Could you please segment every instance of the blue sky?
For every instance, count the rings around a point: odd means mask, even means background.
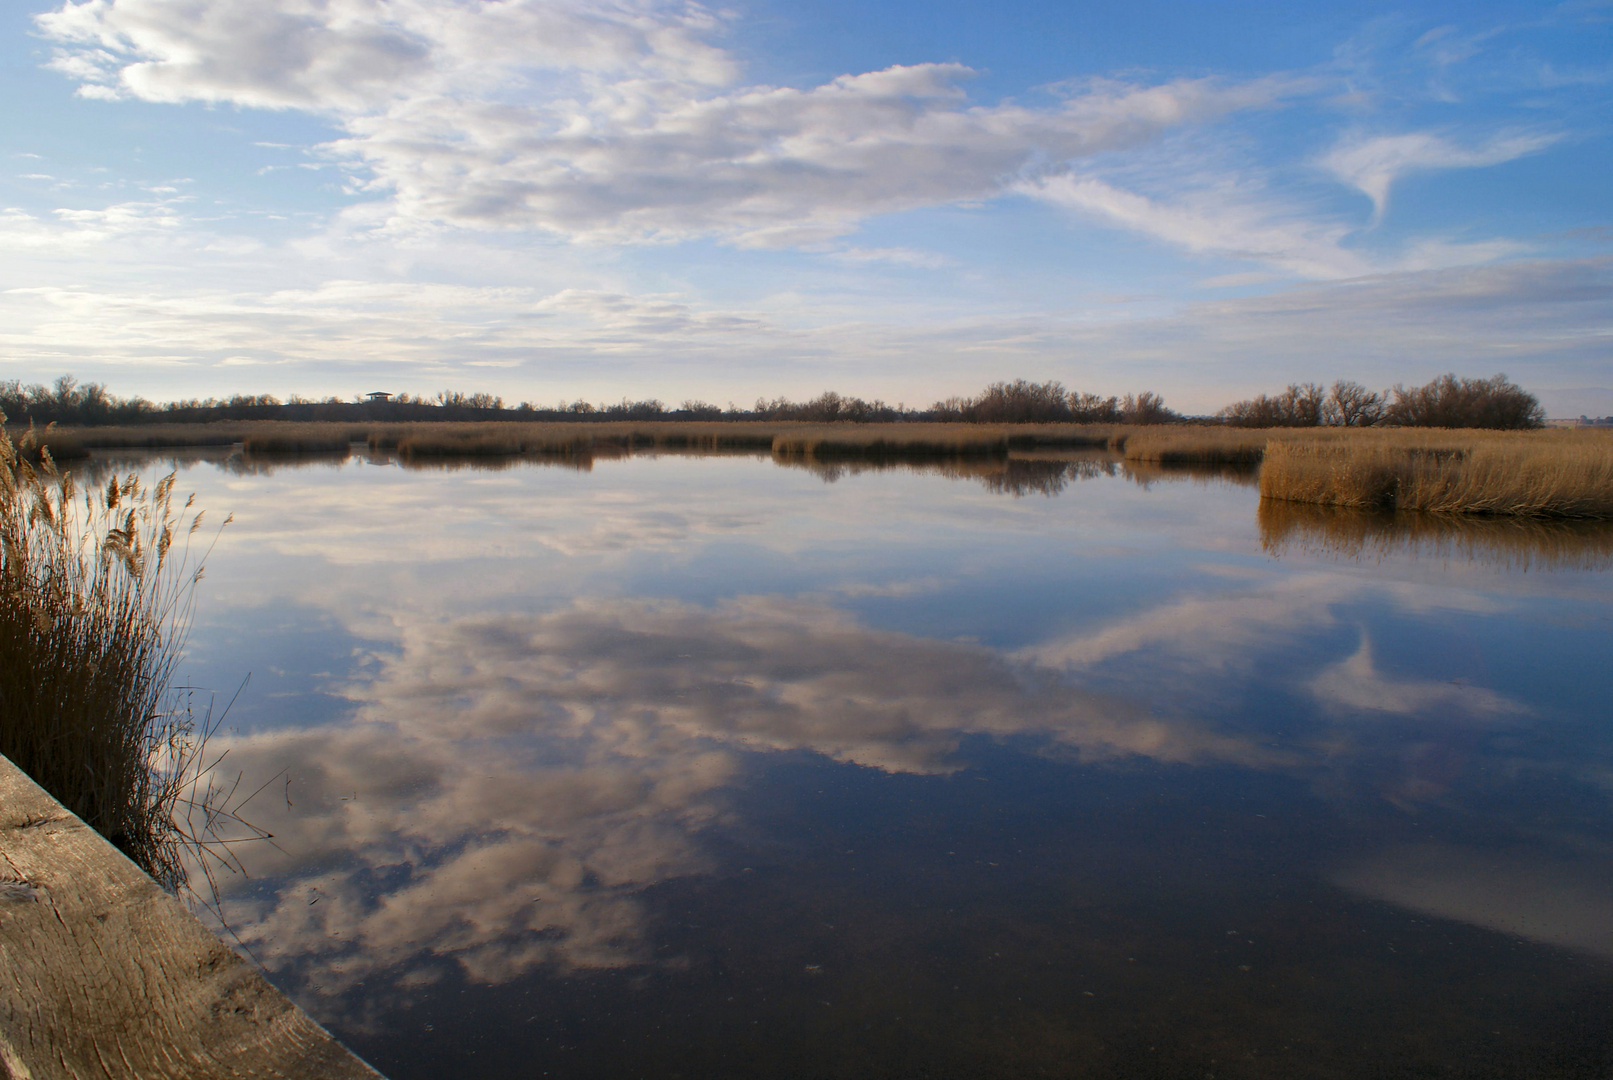
[[[0,377],[44,382],[65,371],[147,397],[466,389],[543,402],[649,396],[734,401],[831,389],[915,405],[1019,376],[1110,394],[1152,389],[1191,412],[1297,380],[1352,378],[1375,386],[1502,371],[1541,395],[1553,415],[1613,413],[1612,2],[1359,4],[743,2],[722,8],[641,0],[91,0],[61,4],[6,3],[0,88],[10,104],[0,149]]]

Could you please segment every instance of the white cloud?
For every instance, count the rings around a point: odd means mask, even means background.
[[[1343,223],[1317,222],[1259,199],[1258,194],[1224,186],[1184,194],[1171,201],[1161,201],[1113,185],[1096,177],[1064,174],[1021,181],[1017,190],[1058,206],[1091,214],[1105,221],[1173,243],[1193,253],[1222,255],[1267,262],[1300,276],[1315,278],[1353,277],[1368,272],[1370,264],[1360,253],[1345,249],[1341,243],[1353,229]]]
[[[1289,576],[1228,595],[1187,597],[1146,611],[1099,630],[1041,643],[1022,652],[1025,658],[1047,666],[1085,670],[1126,655],[1146,651],[1154,655],[1166,654],[1195,668],[1221,670],[1244,667],[1275,642],[1333,623],[1332,606],[1354,591],[1351,583],[1337,576],[1319,573]]]
[[[1349,657],[1325,669],[1310,682],[1310,689],[1322,706],[1332,710],[1352,710],[1401,716],[1436,715],[1445,718],[1478,719],[1523,715],[1530,711],[1518,703],[1485,688],[1445,681],[1422,679],[1393,679],[1379,672],[1373,658],[1369,640],[1363,635],[1359,649]]]
[[[1095,176],[1066,173],[1021,180],[1015,187],[1021,193],[1175,245],[1193,254],[1262,262],[1292,275],[1314,279],[1345,279],[1392,271],[1428,270],[1490,262],[1523,250],[1521,244],[1505,240],[1458,242],[1435,238],[1417,239],[1394,253],[1375,253],[1349,243],[1358,229],[1353,223],[1318,217],[1311,211],[1271,198],[1258,186],[1227,181],[1180,191],[1163,200],[1118,187]],[[1261,279],[1241,274],[1210,279],[1205,285],[1242,284]]]
[[[1373,202],[1375,220],[1381,218],[1386,209],[1391,188],[1398,179],[1412,172],[1444,169],[1485,167],[1503,163],[1537,152],[1559,141],[1559,135],[1537,132],[1515,132],[1498,135],[1477,146],[1464,147],[1432,132],[1413,132],[1399,135],[1349,138],[1338,144],[1321,159],[1320,164],[1343,182],[1357,188]]]
[[[62,208],[54,211],[52,220],[39,217],[16,208],[0,209],[0,251],[43,253],[82,253],[118,242],[158,239],[163,243],[193,242],[196,237],[179,237],[181,227],[186,224],[178,205],[185,200],[169,198],[157,201],[116,203],[101,208],[81,209]]]
[[[574,240],[617,242],[712,236],[747,245],[773,247],[817,242],[846,233],[871,214],[994,196],[1019,173],[1153,140],[1169,129],[1271,104],[1310,88],[1306,81],[1277,77],[1238,84],[1191,78],[1148,87],[1095,81],[1048,107],[970,105],[961,86],[974,72],[961,64],[919,64],[839,77],[817,87],[738,86],[733,59],[703,39],[721,28],[717,17],[694,5],[575,3],[424,4],[405,0],[339,0],[324,4],[251,0],[85,0],[37,18],[43,32],[64,46],[54,66],[94,91],[168,102],[206,101],[323,112],[347,131],[328,151],[358,167],[363,188],[391,195],[394,229],[432,222],[486,229],[539,229]]]

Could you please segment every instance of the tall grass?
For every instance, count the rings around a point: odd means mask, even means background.
[[[1116,446],[1127,460],[1170,465],[1256,465],[1262,460],[1267,443],[1280,434],[1272,431],[1196,425],[1146,428],[1116,434]]]
[[[1260,474],[1263,498],[1348,507],[1517,516],[1613,519],[1613,439],[1593,433],[1551,431],[1529,432],[1430,431],[1401,430],[1352,433],[1342,439],[1271,439]]]
[[[645,451],[776,452],[786,456],[992,456],[1015,450],[1043,447],[1114,447],[1130,428],[1117,424],[813,423],[794,421],[640,421],[532,422],[510,421],[391,423],[247,421],[209,424],[53,429],[53,438],[90,450],[241,445],[246,454],[339,452],[347,442],[366,442],[371,451],[395,452],[404,457],[589,456]]]
[[[198,778],[200,745],[187,711],[176,708],[170,686],[188,627],[205,553],[191,547],[203,517],[189,502],[175,506],[172,473],[148,487],[136,475],[110,478],[105,487],[80,492],[71,477],[60,474],[48,452],[36,466],[26,459],[34,448],[27,435],[17,443],[0,431],[0,752],[171,890],[184,879],[174,811]]]

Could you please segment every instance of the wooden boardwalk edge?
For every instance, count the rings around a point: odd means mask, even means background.
[[[0,1080],[89,1080],[103,1078],[278,1078],[282,1080],[379,1080],[379,1076],[219,940],[176,899],[0,755]]]

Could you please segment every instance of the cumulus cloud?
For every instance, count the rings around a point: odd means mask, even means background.
[[[1561,139],[1559,135],[1539,132],[1515,132],[1500,134],[1476,146],[1463,146],[1433,132],[1414,132],[1399,135],[1349,138],[1335,146],[1319,163],[1343,182],[1357,188],[1373,202],[1375,220],[1386,211],[1391,188],[1396,181],[1411,172],[1484,167],[1505,163],[1543,150]]]
[[[570,3],[385,0],[81,0],[35,17],[41,32],[61,45],[52,67],[110,94],[163,102],[205,101],[274,109],[295,108],[339,116],[377,113],[408,99],[482,92],[492,95],[549,72],[604,77],[629,75],[695,83],[724,83],[734,74],[730,59],[700,39],[716,21],[699,6],[638,2]]]
[[[200,100],[320,112],[346,131],[328,151],[361,167],[361,185],[392,196],[394,227],[436,222],[476,228],[543,230],[578,241],[638,241],[713,236],[756,247],[804,244],[842,235],[870,214],[993,196],[1020,173],[1151,141],[1169,129],[1271,104],[1309,88],[1305,81],[1276,77],[1237,84],[1193,78],[1148,87],[1095,81],[1047,107],[971,105],[962,87],[973,72],[959,63],[926,63],[842,76],[812,88],[738,84],[733,60],[704,39],[719,28],[718,17],[692,4],[537,2],[423,4],[406,0],[350,0],[320,4],[247,0],[86,0],[38,17],[39,27],[62,48],[54,66],[90,92],[169,102]]]

